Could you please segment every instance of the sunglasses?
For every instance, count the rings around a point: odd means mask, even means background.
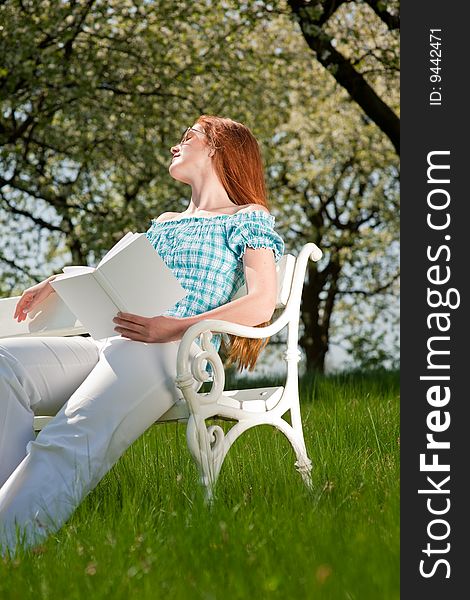
[[[203,135],[207,135],[203,131],[196,129],[192,127],[188,127],[183,134],[183,135],[179,143],[179,145],[181,145],[187,142],[190,134],[192,133],[190,132],[195,132]]]

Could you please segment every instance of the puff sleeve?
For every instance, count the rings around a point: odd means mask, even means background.
[[[274,229],[274,225],[275,217],[261,210],[256,210],[235,215],[227,224],[227,242],[229,247],[234,253],[239,261],[242,259],[247,247],[256,249],[261,248],[268,248],[273,250],[276,264],[282,258],[284,251],[284,243],[282,239]]]

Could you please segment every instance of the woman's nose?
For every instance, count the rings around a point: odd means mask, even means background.
[[[176,144],[178,145],[173,146],[170,148],[170,152],[174,155],[175,154],[179,151],[180,145],[181,144]]]

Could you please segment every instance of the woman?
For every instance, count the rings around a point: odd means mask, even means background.
[[[173,156],[168,171],[173,178],[191,186],[192,194],[188,207],[183,213],[164,213],[152,222],[146,236],[187,291],[186,297],[162,315],[148,318],[130,314],[118,314],[115,319],[117,335],[100,342],[84,337],[7,339],[0,344],[0,549],[13,552],[20,538],[25,547],[33,545],[61,526],[89,491],[93,489],[133,441],[173,405],[178,396],[175,384],[177,352],[180,340],[187,328],[203,319],[221,319],[249,326],[264,324],[271,318],[276,302],[275,263],[282,257],[284,242],[273,229],[274,219],[268,212],[261,156],[255,138],[245,126],[230,119],[203,115],[187,130],[179,143],[170,149]],[[253,368],[262,346],[261,340],[232,338],[228,361],[238,363],[239,368]],[[19,322],[52,292],[50,278],[24,292],[16,308],[15,317]],[[34,414],[57,415],[34,440],[32,429]],[[231,301],[234,294],[246,281],[247,295]],[[220,346],[220,336],[214,336],[214,345]]]

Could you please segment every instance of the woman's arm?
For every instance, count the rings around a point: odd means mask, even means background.
[[[56,292],[49,283],[54,280],[57,275],[53,275],[45,280],[25,290],[22,295],[15,308],[14,318],[20,323],[26,319],[28,313],[35,308],[49,296],[50,294]]]
[[[216,308],[194,316],[184,318],[161,316],[147,318],[127,313],[122,313],[114,320],[117,325],[116,331],[124,337],[138,341],[151,342],[166,342],[180,339],[189,327],[202,320],[209,319],[216,319],[228,321],[243,325],[254,326],[267,321],[271,318],[276,305],[277,285],[274,255],[271,249],[264,248],[254,249],[248,247],[243,257],[243,261],[247,291],[246,295]]]
[[[248,247],[243,257],[243,262],[247,291],[246,295],[214,309],[195,316],[180,319],[186,324],[186,328],[204,319],[219,319],[249,326],[254,326],[267,321],[271,318],[276,304],[277,286],[275,265],[273,251],[265,248],[255,249]]]

